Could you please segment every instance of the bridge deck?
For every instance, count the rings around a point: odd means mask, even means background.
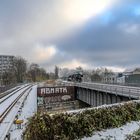
[[[117,85],[105,84],[95,83],[91,83],[85,82],[81,83],[65,82],[64,83],[69,85],[73,85],[77,87],[81,87],[83,88],[95,90],[104,92],[113,94],[118,95],[129,97],[137,99],[139,99],[140,95],[140,87],[124,86]]]

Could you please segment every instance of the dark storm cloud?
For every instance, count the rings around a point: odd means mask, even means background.
[[[111,66],[115,65],[127,67],[130,66],[139,65],[139,62],[140,56],[138,52],[140,51],[140,15],[136,15],[136,9],[140,7],[140,3],[139,1],[135,1],[129,0],[130,1],[121,2],[115,7],[113,7],[104,13],[104,14],[97,17],[89,20],[83,27],[76,32],[63,38],[56,43],[60,47],[61,51],[65,51],[68,57],[72,59],[72,58],[76,58],[80,60],[85,63],[89,63],[98,66]]]
[[[82,64],[87,64],[87,67],[92,68],[89,66],[112,66],[123,67],[138,66],[140,57],[139,53],[140,51],[140,0],[111,0],[117,3],[107,6],[103,11],[87,19],[84,19],[79,11],[72,12],[74,5],[68,12],[67,10],[71,1],[75,5],[75,0],[68,1],[64,0],[22,0],[24,1],[16,0],[4,0],[0,2],[0,53],[3,54],[21,55],[29,60],[40,64],[46,67],[52,67],[55,65],[59,65],[61,66],[66,63],[70,63],[72,67],[78,65]],[[93,0],[88,1],[84,2],[84,4],[88,3],[88,7]],[[84,6],[77,3],[78,6]],[[81,4],[81,0],[76,0],[79,1]],[[74,64],[71,64],[72,60]]]

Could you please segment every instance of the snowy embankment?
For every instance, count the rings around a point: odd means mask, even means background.
[[[24,100],[24,99],[28,93],[28,89],[25,93],[20,99],[12,108],[8,114],[3,120],[0,124],[0,140],[4,140],[6,135],[8,134],[10,127],[13,123],[13,121],[15,117],[18,112],[19,109],[22,104],[22,103]],[[1,119],[3,116],[2,116],[4,112],[9,106],[10,105],[12,104],[13,100],[15,100],[17,96],[18,97],[20,95],[23,90],[23,89],[21,90],[16,93],[10,98],[9,98],[3,102],[4,101],[0,100],[0,111],[1,117],[0,115]]]
[[[140,129],[140,121],[133,121],[129,123],[126,123],[128,124],[122,126],[122,127],[117,128],[107,129],[100,131],[95,132],[94,131],[93,136],[89,137],[85,137],[81,140],[109,140],[107,139],[112,140],[125,140],[127,137],[127,135],[133,134],[133,133],[139,129]],[[66,113],[71,113],[69,114],[73,113],[75,114],[80,113],[86,110],[90,110],[94,108],[85,108],[87,109],[82,109],[69,111]],[[105,105],[98,107],[93,107],[98,109],[101,108],[107,108],[113,106],[123,105],[125,103],[118,103],[110,105]],[[140,100],[136,100],[134,101],[131,102],[135,102],[140,103]]]
[[[35,86],[37,85],[33,86],[31,91],[27,97],[28,98],[24,101],[24,105],[18,115],[20,117],[17,119],[22,120],[24,120],[23,125],[22,123],[21,129],[18,129],[16,124],[13,124],[10,130],[11,131],[10,140],[22,140],[22,134],[25,129],[27,121],[29,120],[27,119],[34,115],[37,111],[37,94],[36,96],[37,90],[37,86]]]
[[[129,123],[128,123],[125,125],[121,127],[117,128],[108,129],[100,131],[94,133],[92,137],[86,137],[81,140],[125,140],[127,136],[128,135],[132,134],[140,128],[140,121],[133,121]]]

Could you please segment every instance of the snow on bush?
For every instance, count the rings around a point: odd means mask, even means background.
[[[81,111],[83,112],[67,113],[55,114],[50,116],[47,112],[42,114],[42,113],[35,114],[29,121],[29,123],[24,134],[24,139],[27,140],[69,140],[80,139],[84,137],[85,136],[87,137],[92,136],[93,132],[99,130],[110,128],[119,127],[127,123],[127,122],[140,120],[140,102],[138,101],[131,101],[129,102],[112,106],[110,106],[99,108],[94,108],[87,110]]]

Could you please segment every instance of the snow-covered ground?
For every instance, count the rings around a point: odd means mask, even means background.
[[[0,123],[0,140],[4,140],[5,137],[9,130],[9,129],[13,122],[15,117],[18,112],[19,108],[21,107],[22,103],[27,95],[29,90],[20,98],[20,99],[11,110],[3,121],[4,122]],[[3,108],[3,106],[0,106],[0,108]]]
[[[37,86],[33,86],[33,87],[31,91],[27,97],[26,99],[26,95],[22,97],[20,101],[17,104],[13,110],[11,117],[11,119],[12,121],[17,113],[19,117],[18,119],[20,120],[24,120],[23,125],[22,123],[21,129],[17,128],[18,126],[12,122],[11,123],[11,124],[5,120],[5,125],[7,122],[7,125],[11,125],[10,131],[10,140],[22,140],[22,134],[25,129],[25,127],[29,117],[31,117],[37,110],[37,94],[36,96],[37,90]],[[126,136],[132,133],[140,128],[140,121],[138,122],[133,122],[135,121],[128,123],[127,124],[123,126],[118,128],[108,129],[100,131],[95,132],[92,137],[85,137],[81,140],[125,140]],[[70,111],[67,112],[71,113],[77,113],[82,111],[86,109],[81,109],[80,110]],[[24,99],[24,105],[21,109],[21,104]],[[113,106],[111,105],[105,105],[101,107]],[[2,129],[1,128],[2,124],[0,124],[0,134]],[[20,110],[20,112],[17,111]],[[119,104],[114,104],[117,105]],[[122,102],[121,104],[123,104]],[[91,109],[90,107],[89,109]],[[1,137],[0,139],[1,140]]]
[[[132,133],[140,128],[140,120],[139,122],[133,121],[129,123],[128,123],[125,125],[121,127],[117,128],[109,129],[101,131],[95,132],[92,137],[90,137],[86,138],[86,137],[81,140],[125,140],[127,135],[132,134]]]
[[[15,131],[13,131],[13,127],[16,128],[16,127],[13,123],[14,119],[15,121],[15,116],[18,114],[20,119],[24,120],[23,126],[27,122],[27,118],[33,115],[37,110],[37,98],[36,94],[37,86],[35,86],[37,85],[33,86],[31,92],[29,88],[24,94],[14,106],[10,111],[6,117],[0,125],[0,140],[4,140],[5,136],[9,133],[10,130],[10,140],[18,140],[18,137],[20,137],[22,133],[23,129],[21,129],[15,133]],[[11,97],[7,99],[2,103],[0,105],[0,113],[1,113],[6,109],[8,105],[10,105],[13,100],[20,94],[21,94],[22,91],[26,89],[25,87],[24,89],[23,89],[19,91],[15,94],[11,96]],[[20,112],[21,114],[20,116],[19,114]]]
[[[37,94],[36,96],[37,90],[37,86],[34,86],[31,91],[27,97],[26,101],[25,99],[24,105],[19,114],[18,113],[19,119],[19,120],[23,120],[24,121],[21,127],[21,129],[16,128],[19,127],[15,124],[13,124],[10,130],[10,140],[22,140],[22,134],[25,129],[26,124],[28,120],[27,119],[32,116],[33,116],[33,114],[37,112]]]
[[[5,100],[5,101],[0,104],[0,114],[2,114],[6,109],[10,104],[11,106],[11,104],[23,91],[29,87],[25,87],[27,88],[22,89],[13,95],[9,98]],[[4,99],[6,98],[4,96],[1,100],[0,98],[0,101],[4,101],[2,100]],[[7,97],[10,95],[5,96]],[[13,93],[12,91],[11,95]]]
[[[117,128],[108,129],[100,131],[95,132],[92,137],[86,137],[81,140],[125,140],[127,135],[132,134],[137,130],[140,128],[140,121],[133,121],[129,123],[128,123],[125,125],[121,127]],[[90,110],[94,108],[107,108],[112,106],[116,106],[126,104],[124,103],[114,103],[116,104],[104,105],[98,107],[86,108],[82,109],[74,110],[67,111],[67,113],[80,113],[86,110]],[[138,102],[139,104],[140,100],[134,100],[129,102]]]

